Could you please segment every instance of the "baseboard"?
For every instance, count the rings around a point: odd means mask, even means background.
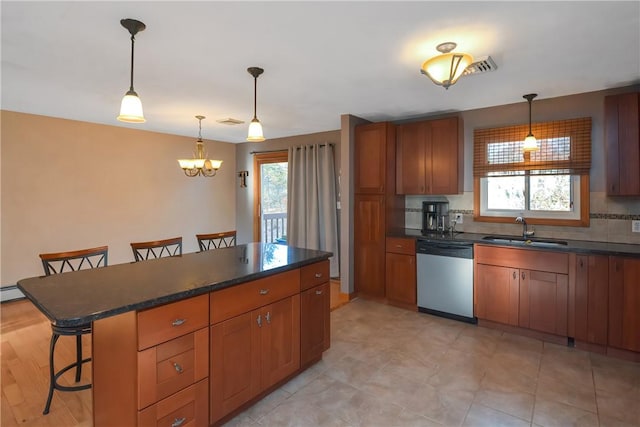
[[[13,285],[11,286],[4,286],[0,288],[0,302],[2,303],[14,300],[21,299],[25,298],[25,296],[17,287],[17,285]]]

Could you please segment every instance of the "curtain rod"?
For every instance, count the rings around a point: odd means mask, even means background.
[[[283,152],[288,151],[288,148],[285,149],[275,150],[257,151],[253,151],[248,154],[261,154],[272,153]],[[323,144],[318,144],[320,147],[329,145],[330,146],[335,146],[335,144],[333,143],[321,143]],[[313,148],[313,144],[309,144],[312,146]],[[295,147],[298,149],[301,147]]]

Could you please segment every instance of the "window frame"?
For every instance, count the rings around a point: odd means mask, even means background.
[[[491,164],[488,155],[489,145],[494,143],[522,141],[528,132],[528,125],[518,125],[496,128],[474,130],[474,156],[473,160],[474,182],[474,221],[483,222],[512,223],[515,216],[524,215],[530,224],[585,227],[589,226],[589,210],[590,202],[589,175],[591,160],[591,117],[539,123],[533,125],[533,133],[541,140],[563,137],[571,137],[570,158],[559,159],[543,144],[542,150],[550,156],[547,160],[534,160],[526,152],[522,161]],[[486,208],[487,204],[486,178],[493,172],[508,171],[523,172],[525,177],[530,176],[532,171],[551,171],[561,169],[567,171],[561,175],[570,175],[572,182],[572,200],[574,204],[573,215],[561,212],[518,210],[505,210],[488,213]],[[525,188],[529,187],[525,180]],[[527,199],[531,196],[526,194]]]

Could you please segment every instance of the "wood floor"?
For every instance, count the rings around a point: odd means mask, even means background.
[[[2,391],[0,413],[0,423],[1,427],[26,426],[75,427],[92,425],[92,399],[91,390],[75,392],[63,392],[55,391],[50,412],[47,416],[42,414],[48,390],[48,358],[51,330],[49,320],[29,301],[25,299],[0,304],[1,369],[0,384]],[[75,342],[73,337],[61,337],[56,348],[56,366],[64,366],[74,360]],[[341,306],[349,302],[348,295],[340,293],[340,281],[331,281],[331,310]],[[91,348],[90,337],[83,337],[83,354],[90,354]],[[84,364],[82,376],[84,381],[90,381],[91,364]],[[64,375],[59,382],[73,385],[73,370]]]

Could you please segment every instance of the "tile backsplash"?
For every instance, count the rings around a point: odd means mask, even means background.
[[[640,220],[640,198],[636,197],[627,198],[615,197],[607,197],[604,192],[591,192],[590,197],[590,227],[566,227],[534,225],[529,228],[534,228],[536,237],[623,243],[640,244],[640,233],[632,233],[631,228],[631,220]],[[449,215],[463,214],[463,224],[456,225],[456,230],[475,233],[490,234],[517,235],[521,233],[522,228],[521,224],[513,224],[478,222],[473,221],[473,192],[466,192],[460,195],[450,195],[445,197],[405,196],[405,227],[413,229],[421,229],[421,218],[422,202],[426,200],[449,200]]]

